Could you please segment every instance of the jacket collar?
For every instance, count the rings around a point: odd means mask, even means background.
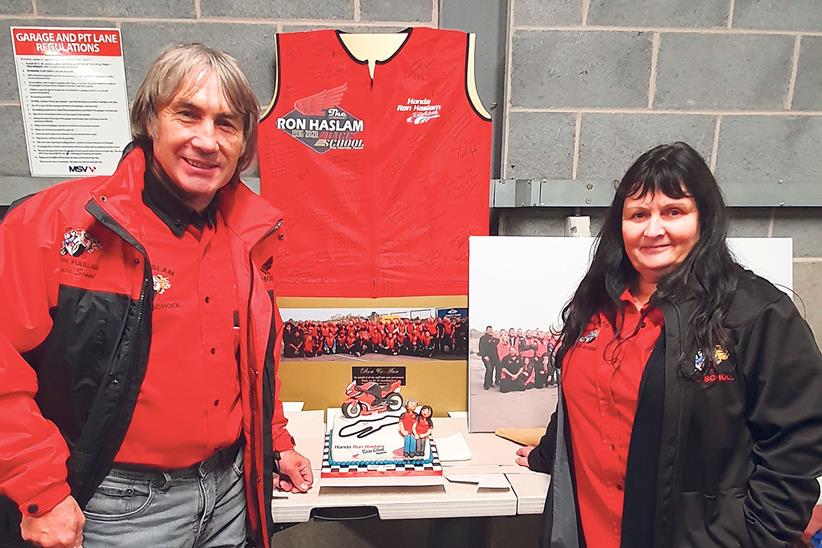
[[[145,152],[139,147],[135,147],[126,153],[114,173],[91,191],[92,199],[139,241],[143,241],[144,232],[142,223],[146,210],[142,197],[146,167]],[[241,181],[237,180],[228,184],[220,190],[219,208],[227,227],[250,247],[274,230],[282,220],[282,213],[252,191]]]
[[[201,231],[207,226],[213,228],[216,224],[216,216],[219,200],[219,193],[201,213],[190,208],[173,190],[169,184],[156,175],[152,169],[146,169],[142,197],[145,204],[172,232],[175,236],[180,237],[192,225]]]

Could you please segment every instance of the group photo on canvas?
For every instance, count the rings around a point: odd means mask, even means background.
[[[327,359],[340,355],[367,360],[377,354],[379,359],[389,356],[398,356],[437,359],[464,359],[467,346],[468,321],[463,312],[454,311],[451,315],[446,309],[440,318],[439,311],[432,309],[397,311],[393,310],[369,311],[355,309],[318,311],[316,317],[295,320],[290,316],[305,317],[306,311],[294,311],[290,309],[283,312],[290,315],[283,328],[283,358],[310,358],[323,356]]]

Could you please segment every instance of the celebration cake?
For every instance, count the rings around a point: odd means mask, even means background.
[[[332,465],[347,466],[358,465],[401,464],[410,461],[416,464],[424,464],[432,462],[432,457],[430,443],[426,443],[421,453],[415,450],[413,454],[405,452],[405,437],[399,430],[400,420],[404,412],[397,411],[350,419],[338,414],[334,419],[332,429],[329,435],[330,452],[328,462]]]
[[[360,385],[351,383],[346,390],[347,399],[341,405],[341,413],[330,417],[331,427],[327,433],[321,477],[328,478],[366,478],[410,476],[441,476],[442,472],[433,438],[433,409],[428,405],[419,406],[415,400],[404,402],[399,393],[400,387],[398,381],[388,386],[381,386],[371,382]]]

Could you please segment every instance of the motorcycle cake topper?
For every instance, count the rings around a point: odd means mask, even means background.
[[[397,380],[386,386],[370,381],[358,385],[355,381],[349,384],[346,390],[346,399],[341,406],[341,411],[346,418],[355,418],[361,415],[369,415],[375,413],[383,413],[387,411],[397,411],[403,407],[403,398],[400,392],[401,381]]]

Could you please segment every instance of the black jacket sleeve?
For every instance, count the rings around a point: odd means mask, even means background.
[[[557,437],[557,414],[556,410],[551,416],[546,432],[542,437],[539,443],[531,452],[528,457],[529,468],[534,471],[545,473],[550,473],[553,467],[554,456]]]
[[[790,299],[785,295],[760,310],[740,344],[744,352],[742,364],[746,379],[747,399],[746,415],[754,441],[752,460],[754,467],[749,480],[744,509],[748,529],[753,545],[758,547],[783,546],[800,535],[807,523],[819,494],[819,485],[815,479],[822,474],[822,356],[808,325],[801,317]]]

